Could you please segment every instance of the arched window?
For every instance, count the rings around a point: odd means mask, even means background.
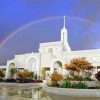
[[[36,74],[36,59],[35,58],[31,58],[28,63],[28,67],[30,71],[34,71]]]
[[[10,69],[13,68],[15,68],[15,64],[14,63],[10,63],[9,65]]]
[[[58,70],[61,71],[62,69],[62,62],[60,61],[55,61],[53,65],[54,70]]]
[[[53,55],[53,48],[49,48],[48,51],[48,53]]]
[[[14,63],[10,63],[9,66],[9,77],[13,77],[15,75],[11,73],[14,73],[12,71],[16,72],[12,69],[15,69],[15,64]]]

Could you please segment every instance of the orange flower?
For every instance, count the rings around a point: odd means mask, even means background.
[[[78,58],[73,58],[71,61],[71,63],[76,65],[76,66],[80,67],[80,69],[86,70],[90,70],[94,67],[90,67],[92,66],[90,62],[87,61],[85,57],[82,57]]]
[[[65,69],[67,70],[80,71],[80,68],[74,64],[65,64]]]
[[[56,71],[55,71],[51,74],[50,78],[54,81],[59,81],[63,79],[63,78],[62,74],[61,74]]]
[[[92,70],[90,69],[94,68],[89,61],[87,61],[85,57],[80,57],[78,58],[73,58],[70,62],[70,64],[65,64],[65,69],[68,70],[80,71],[81,70]]]

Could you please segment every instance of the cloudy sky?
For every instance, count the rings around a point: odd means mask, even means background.
[[[95,49],[99,49],[100,47],[100,0],[0,0],[0,64],[6,64],[7,59],[13,59],[15,54],[21,54],[32,52],[38,52],[39,44],[39,43],[44,42],[59,41],[60,39],[60,31],[63,26],[63,17],[65,14],[66,18],[66,26],[68,30],[68,40],[72,50],[78,50]]]

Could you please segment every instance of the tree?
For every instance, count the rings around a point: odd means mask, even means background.
[[[94,68],[90,62],[85,59],[87,58],[83,57],[78,57],[80,58],[74,58],[70,60],[70,64],[65,64],[65,69],[68,70],[72,70],[74,72],[75,71],[79,73],[80,73],[80,70],[82,72],[82,76],[83,76],[83,72],[87,73],[85,71],[85,69],[86,71],[87,69],[89,74],[89,70],[90,70]],[[73,75],[74,77],[74,74]]]
[[[4,71],[0,69],[0,76],[1,78],[5,77],[5,72]]]
[[[43,78],[44,79],[46,71],[46,69],[44,68],[41,69],[41,74]]]
[[[10,69],[11,77],[13,77],[16,71],[15,68],[12,68]]]

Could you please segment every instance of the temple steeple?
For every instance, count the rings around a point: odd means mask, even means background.
[[[67,27],[66,26],[66,16],[64,16],[64,24],[63,28]]]
[[[66,28],[66,16],[64,16],[64,21],[63,28],[61,30],[61,42],[63,42],[64,46],[64,51],[71,51],[71,49],[68,43],[68,32]]]

